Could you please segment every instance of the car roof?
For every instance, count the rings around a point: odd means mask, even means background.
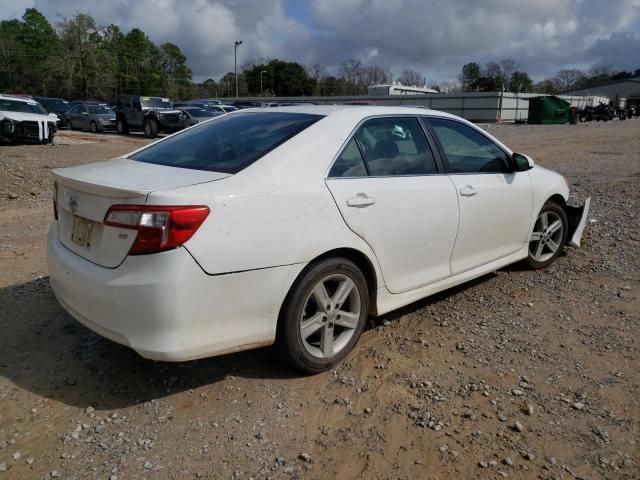
[[[427,115],[451,118],[458,118],[446,112],[418,107],[396,106],[347,105],[337,105],[302,105],[278,107],[245,109],[245,112],[253,111],[256,112],[281,112],[311,114],[326,116],[340,115],[341,116],[351,116],[355,118],[359,117],[363,119],[367,117],[381,115],[419,115],[423,116]]]

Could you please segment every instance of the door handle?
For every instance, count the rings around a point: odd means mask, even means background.
[[[348,207],[353,207],[360,208],[372,205],[376,202],[375,198],[367,196],[366,194],[360,193],[354,197],[347,199],[346,203]]]
[[[479,192],[470,185],[466,185],[460,189],[460,195],[468,197],[476,195]]]

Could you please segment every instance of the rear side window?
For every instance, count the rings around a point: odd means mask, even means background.
[[[221,117],[173,136],[129,157],[133,160],[161,165],[234,174],[242,170],[322,118],[320,115],[276,112],[247,112]]]
[[[470,127],[459,122],[447,119],[429,118],[428,120],[436,134],[445,152],[448,164],[449,173],[507,173],[511,172],[509,157],[504,151],[488,138],[481,133]]]
[[[352,138],[335,162],[329,174],[329,177],[354,177],[367,176],[366,168],[361,154],[355,138]]]

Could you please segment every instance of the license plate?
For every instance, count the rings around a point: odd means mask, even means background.
[[[91,231],[94,222],[88,219],[86,219],[77,215],[73,215],[73,223],[71,239],[73,243],[83,247],[87,247],[90,246]]]

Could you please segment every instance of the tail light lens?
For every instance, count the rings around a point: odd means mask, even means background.
[[[54,217],[57,222],[58,219],[58,206],[57,202],[58,192],[58,186],[56,181],[54,181],[53,188],[53,205]]]
[[[210,211],[207,206],[166,206],[144,205],[115,205],[110,208],[105,217],[104,224],[120,228],[125,228],[137,230],[137,236],[129,251],[131,255],[155,253],[179,247],[190,239],[207,217]]]

